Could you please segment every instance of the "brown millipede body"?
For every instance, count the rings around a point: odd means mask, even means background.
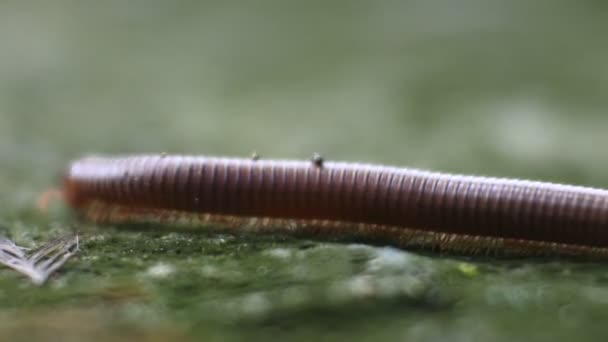
[[[356,241],[392,245],[405,248],[429,248],[434,250],[470,254],[581,256],[603,258],[608,257],[608,190],[531,181],[447,174],[403,168],[327,161],[315,153],[311,161],[264,160],[254,157],[246,159],[167,155],[163,154],[119,157],[88,157],[72,162],[66,173],[63,192],[68,203],[85,219],[100,223],[158,223],[182,225],[189,227],[209,226],[238,231],[285,233],[322,239],[349,238]]]

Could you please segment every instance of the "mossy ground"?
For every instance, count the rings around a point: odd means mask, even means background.
[[[267,338],[301,340],[376,340],[604,341],[608,333],[604,320],[608,307],[608,270],[604,264],[553,260],[502,260],[451,257],[354,244],[299,240],[282,236],[236,236],[172,231],[170,227],[141,230],[91,226],[80,222],[57,203],[46,215],[35,210],[35,200],[43,190],[59,184],[62,170],[69,160],[87,153],[164,152],[248,156],[254,149],[264,157],[307,158],[316,151],[331,159],[384,163],[457,172],[540,179],[608,187],[607,129],[608,87],[608,13],[602,1],[408,1],[268,1],[243,2],[203,1],[4,2],[0,6],[0,232],[21,245],[34,246],[74,228],[82,234],[82,250],[41,288],[8,269],[0,268],[0,332],[2,341],[61,340],[175,341]]]

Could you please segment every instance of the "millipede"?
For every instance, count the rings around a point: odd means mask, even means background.
[[[309,161],[263,159],[256,155],[251,158],[236,158],[170,155],[161,154],[128,156],[92,156],[73,161],[66,170],[62,192],[67,203],[85,220],[100,224],[160,224],[193,227],[206,227],[233,232],[280,233],[323,240],[346,239],[366,243],[470,255],[481,254],[516,256],[559,256],[593,258],[608,258],[608,190],[535,181],[458,175],[387,166],[328,161],[315,154]]]

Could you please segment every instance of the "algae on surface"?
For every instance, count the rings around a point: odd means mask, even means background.
[[[21,246],[40,246],[51,238],[75,230],[84,234],[80,252],[39,288],[8,269],[0,268],[0,329],[3,339],[16,341],[45,340],[59,335],[64,340],[168,341],[260,338],[376,340],[530,340],[537,341],[604,340],[608,333],[602,319],[608,308],[606,265],[555,260],[496,260],[450,257],[355,244],[309,241],[280,236],[243,236],[174,232],[168,227],[145,230],[122,230],[79,223],[66,208],[55,202],[46,215],[33,208],[40,193],[58,184],[67,161],[87,153],[121,153],[161,152],[247,156],[255,149],[264,157],[307,158],[316,150],[327,159],[374,162],[455,172],[538,179],[608,187],[608,159],[601,147],[607,146],[608,70],[608,15],[602,2],[474,0],[460,3],[449,1],[263,1],[235,3],[211,1],[83,2],[58,1],[46,3],[4,2],[0,7],[0,234]]]

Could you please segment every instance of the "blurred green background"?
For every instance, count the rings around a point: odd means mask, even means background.
[[[22,245],[34,246],[81,223],[66,215],[42,215],[33,208],[38,193],[56,184],[67,161],[88,153],[127,153],[158,152],[248,156],[253,150],[271,158],[307,158],[316,150],[328,159],[373,162],[454,172],[526,178],[608,187],[608,115],[608,7],[604,1],[524,0],[406,1],[77,1],[1,1],[0,14],[0,231]],[[605,340],[608,330],[603,322],[608,306],[608,270],[602,265],[556,261],[457,259],[368,246],[301,241],[283,237],[226,236],[157,232],[131,232],[98,228],[84,243],[81,253],[42,289],[34,286],[9,270],[0,270],[0,332],[6,340],[43,340],[60,335],[67,341],[99,339],[161,341],[260,338],[442,341],[508,341]]]

